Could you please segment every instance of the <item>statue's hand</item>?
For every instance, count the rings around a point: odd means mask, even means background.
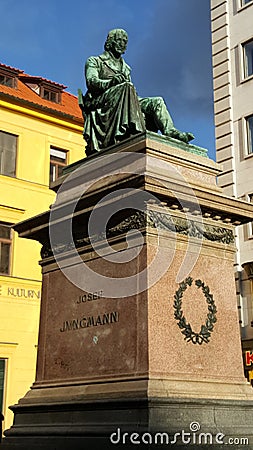
[[[126,81],[126,78],[124,74],[116,74],[116,76],[115,74],[111,80],[111,86],[114,86],[122,83]]]

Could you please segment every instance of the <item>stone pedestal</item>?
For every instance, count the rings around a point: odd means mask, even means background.
[[[204,150],[147,132],[99,154],[68,167],[64,176],[53,186],[59,195],[50,211],[15,226],[21,237],[35,239],[42,243],[43,289],[36,380],[28,394],[12,407],[15,417],[13,427],[5,433],[4,448],[31,449],[94,448],[113,448],[118,441],[118,448],[131,448],[137,444],[146,448],[161,448],[156,443],[163,439],[164,448],[174,447],[174,440],[183,445],[199,445],[198,438],[220,449],[222,440],[247,438],[253,446],[253,391],[244,378],[233,269],[234,255],[234,226],[253,219],[253,205],[225,197],[216,185],[217,165],[206,157]]]

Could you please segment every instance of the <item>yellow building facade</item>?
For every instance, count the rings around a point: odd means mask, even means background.
[[[52,182],[61,173],[62,167],[84,157],[84,143],[82,135],[83,121],[76,97],[66,92],[64,86],[39,77],[30,76],[17,69],[0,64],[0,233],[0,400],[0,409],[5,417],[3,429],[8,428],[12,422],[12,413],[7,407],[16,403],[27,391],[34,381],[36,360],[41,291],[41,272],[38,263],[40,256],[40,245],[36,242],[22,239],[11,229],[11,225],[47,210],[54,201],[55,193],[49,189],[50,177]]]

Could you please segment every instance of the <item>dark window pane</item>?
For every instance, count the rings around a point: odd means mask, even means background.
[[[14,87],[14,79],[15,78],[11,77],[5,75],[1,75],[0,73],[0,84],[10,87]]]
[[[56,102],[57,102],[57,96],[55,92],[51,92],[51,99],[50,97],[51,101]]]
[[[9,226],[5,224],[0,223],[0,240],[1,238],[6,239],[10,239],[11,237],[11,230],[10,226]]]
[[[58,177],[62,176],[64,166],[62,166],[58,165],[58,175],[57,173]]]
[[[0,273],[5,274],[9,274],[9,270],[10,254],[10,244],[6,243],[0,241]]]
[[[49,100],[49,93],[50,95],[49,91],[45,90],[44,90],[43,94],[43,98],[47,100]]]
[[[57,103],[58,103],[59,96],[57,92],[52,91],[45,89],[43,89],[42,94],[43,98],[50,101]]]
[[[245,44],[244,45],[244,59],[245,77],[251,76],[253,73],[253,41],[251,41]]]
[[[6,367],[6,360],[4,359],[0,359],[0,412],[4,411],[3,410],[3,407],[4,391],[5,373]]]
[[[247,129],[248,147],[248,153],[253,153],[253,116],[251,116],[246,119],[247,123]]]

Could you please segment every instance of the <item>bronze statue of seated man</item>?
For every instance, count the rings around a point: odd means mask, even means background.
[[[195,137],[191,133],[181,132],[175,128],[170,114],[162,97],[155,97],[139,98],[129,76],[131,69],[121,56],[126,52],[128,37],[126,31],[120,29],[110,30],[104,47],[105,51],[102,55],[95,57],[89,57],[85,66],[85,74],[87,89],[85,96],[79,95],[79,102],[84,118],[84,138],[87,143],[86,152],[87,156],[119,142],[129,137],[147,130],[155,132],[159,131],[163,134],[187,143]]]

